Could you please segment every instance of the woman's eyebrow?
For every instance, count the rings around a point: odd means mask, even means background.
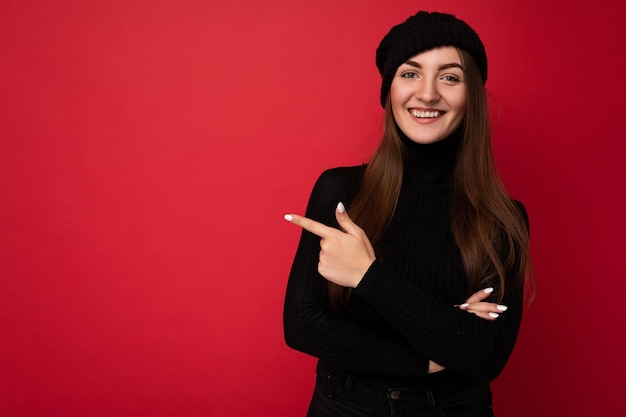
[[[458,68],[462,70],[464,70],[463,66],[459,63],[458,63],[454,62],[456,63],[452,63],[441,65],[438,70],[442,70],[452,68]]]
[[[414,61],[409,60],[404,63],[404,64],[412,66],[418,68],[422,68],[420,64]]]
[[[463,66],[459,63],[453,62],[454,63],[449,63],[440,65],[437,70],[443,70],[451,68],[459,68],[462,70],[464,70]],[[404,64],[412,66],[420,69],[422,68],[421,64],[411,60],[407,60]]]

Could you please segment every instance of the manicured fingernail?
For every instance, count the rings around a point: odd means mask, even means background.
[[[496,308],[500,311],[506,311],[508,307],[504,305],[498,305]]]
[[[465,303],[463,304],[462,304],[458,307],[463,308],[467,308],[469,305],[469,303]]]
[[[493,292],[494,289],[491,287],[487,287],[489,288],[485,288],[483,291],[486,293],[490,293]]]
[[[498,318],[499,316],[499,314],[498,313],[490,312],[489,311],[488,315],[493,318]]]
[[[290,222],[293,220],[293,216],[289,214],[285,214],[287,215],[284,215],[284,219]]]
[[[345,213],[345,207],[342,202],[339,202],[337,206],[337,211],[338,209],[339,213]]]

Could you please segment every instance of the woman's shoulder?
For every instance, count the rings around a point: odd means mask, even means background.
[[[340,201],[348,206],[358,191],[365,171],[366,165],[360,165],[358,166],[336,167],[323,171],[318,178],[311,193],[307,212],[315,218],[315,213],[319,210],[324,213],[335,207]]]
[[[322,172],[317,181],[316,186],[344,186],[354,184],[359,185],[363,177],[366,168],[365,164],[355,166],[346,166],[330,168]]]

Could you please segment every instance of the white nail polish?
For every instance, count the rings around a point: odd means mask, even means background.
[[[337,211],[338,209],[339,213],[345,213],[345,207],[342,202],[339,202],[337,206]]]
[[[499,314],[493,312],[489,312],[488,315],[493,318],[498,318],[499,316]]]
[[[508,307],[504,305],[498,305],[496,308],[500,311],[506,311]]]
[[[487,287],[489,288],[485,288],[483,291],[486,293],[490,293],[493,292],[494,289],[491,287]]]
[[[460,305],[461,308],[465,308],[469,306],[469,303],[465,303]]]
[[[285,214],[287,215],[284,215],[284,219],[290,222],[293,220],[293,216],[289,214]]]

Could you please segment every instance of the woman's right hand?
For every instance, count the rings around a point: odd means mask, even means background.
[[[445,369],[444,367],[436,363],[431,360],[430,362],[429,360],[429,366],[428,373],[430,374],[442,371]]]

